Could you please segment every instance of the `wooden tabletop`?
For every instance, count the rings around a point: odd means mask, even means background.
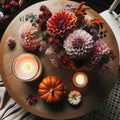
[[[89,78],[89,82],[87,86],[84,88],[80,89],[74,86],[71,80],[72,76],[74,75],[75,71],[71,70],[67,70],[62,68],[56,68],[51,65],[49,60],[44,54],[36,53],[36,54],[40,59],[42,63],[43,67],[43,72],[41,77],[37,80],[31,83],[25,83],[16,78],[13,74],[11,68],[12,61],[13,61],[15,57],[21,54],[26,52],[21,45],[18,35],[18,31],[22,23],[19,20],[19,16],[23,16],[27,13],[33,12],[38,15],[40,5],[45,5],[53,12],[57,11],[61,8],[63,8],[67,0],[48,0],[50,1],[46,1],[40,2],[29,7],[24,10],[14,18],[14,20],[10,23],[3,36],[2,39],[0,47],[0,72],[2,76],[5,85],[9,93],[17,103],[30,112],[43,118],[56,119],[60,118],[61,119],[69,119],[84,115],[85,114],[93,110],[102,103],[104,99],[108,94],[114,85],[115,84],[118,73],[119,58],[118,49],[117,43],[113,34],[109,26],[105,23],[104,27],[107,29],[108,33],[107,38],[106,36],[105,41],[108,45],[113,51],[117,57],[115,60],[109,63],[113,69],[113,73],[106,73],[101,76],[98,76],[98,74],[93,72],[86,72]],[[67,100],[65,100],[60,103],[56,105],[49,105],[42,101],[39,97],[38,92],[37,94],[38,85],[44,76],[45,77],[49,75],[55,75],[59,77],[63,80],[67,87],[67,92],[74,89],[78,90],[82,93],[83,97],[83,101],[81,105],[76,108],[73,107],[68,104]],[[17,44],[15,48],[11,50],[8,46],[5,41],[6,40],[8,36],[13,36],[17,39]],[[29,94],[33,94],[37,96],[38,100],[38,103],[32,106],[31,106],[26,103],[26,98]],[[91,9],[90,8],[87,12],[90,16],[95,17],[100,17],[98,13]]]

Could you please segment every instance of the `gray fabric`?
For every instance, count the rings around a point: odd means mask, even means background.
[[[35,120],[35,116],[23,109],[11,98],[6,90],[6,89],[3,84],[1,77],[0,78],[0,120]]]
[[[119,76],[117,80],[115,85],[108,96],[105,100],[103,104],[97,109],[81,117],[73,119],[74,120],[120,120],[120,73],[119,71]],[[21,108],[9,95],[4,86],[1,77],[0,79],[0,120],[42,120],[44,119],[36,116],[35,116]]]

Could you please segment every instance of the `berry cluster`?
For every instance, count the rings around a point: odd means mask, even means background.
[[[40,8],[40,11],[43,13],[40,13],[36,21],[39,26],[39,30],[43,31],[46,30],[47,26],[46,28],[46,23],[47,21],[52,15],[51,11],[44,5],[43,4]]]
[[[51,36],[51,37],[48,38],[48,43],[53,44],[60,44],[60,40],[57,38]]]
[[[102,39],[107,36],[107,30],[103,31],[101,31],[100,34],[100,38]]]
[[[1,3],[2,4],[1,9],[3,9],[4,14],[9,14],[15,11],[19,8],[19,0],[2,0]]]
[[[26,99],[26,100],[30,106],[31,105],[32,105],[37,102],[37,98],[33,95],[29,95]]]

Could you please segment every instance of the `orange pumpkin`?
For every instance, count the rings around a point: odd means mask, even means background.
[[[66,92],[66,88],[65,84],[61,81],[61,79],[56,76],[47,76],[47,77],[42,80],[42,81],[39,85],[38,93],[39,93],[41,99],[42,99],[49,103],[55,102],[59,100],[60,100],[60,99]]]

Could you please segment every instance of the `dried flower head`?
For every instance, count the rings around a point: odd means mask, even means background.
[[[74,12],[75,12],[75,16],[76,15],[78,19],[77,18],[78,23],[80,23],[84,21],[84,17],[85,13],[86,10],[90,8],[86,6],[85,7],[85,2],[81,2],[77,8],[76,8]]]
[[[26,97],[26,102],[30,105],[32,105],[36,103],[37,101],[37,97],[33,95],[28,95],[27,99]]]
[[[6,39],[6,42],[9,46],[13,48],[14,47],[16,46],[16,39],[14,37],[10,36]]]
[[[93,18],[91,21],[90,26],[93,27],[98,27],[103,25],[104,23],[103,19],[102,19],[98,17],[99,18]]]

